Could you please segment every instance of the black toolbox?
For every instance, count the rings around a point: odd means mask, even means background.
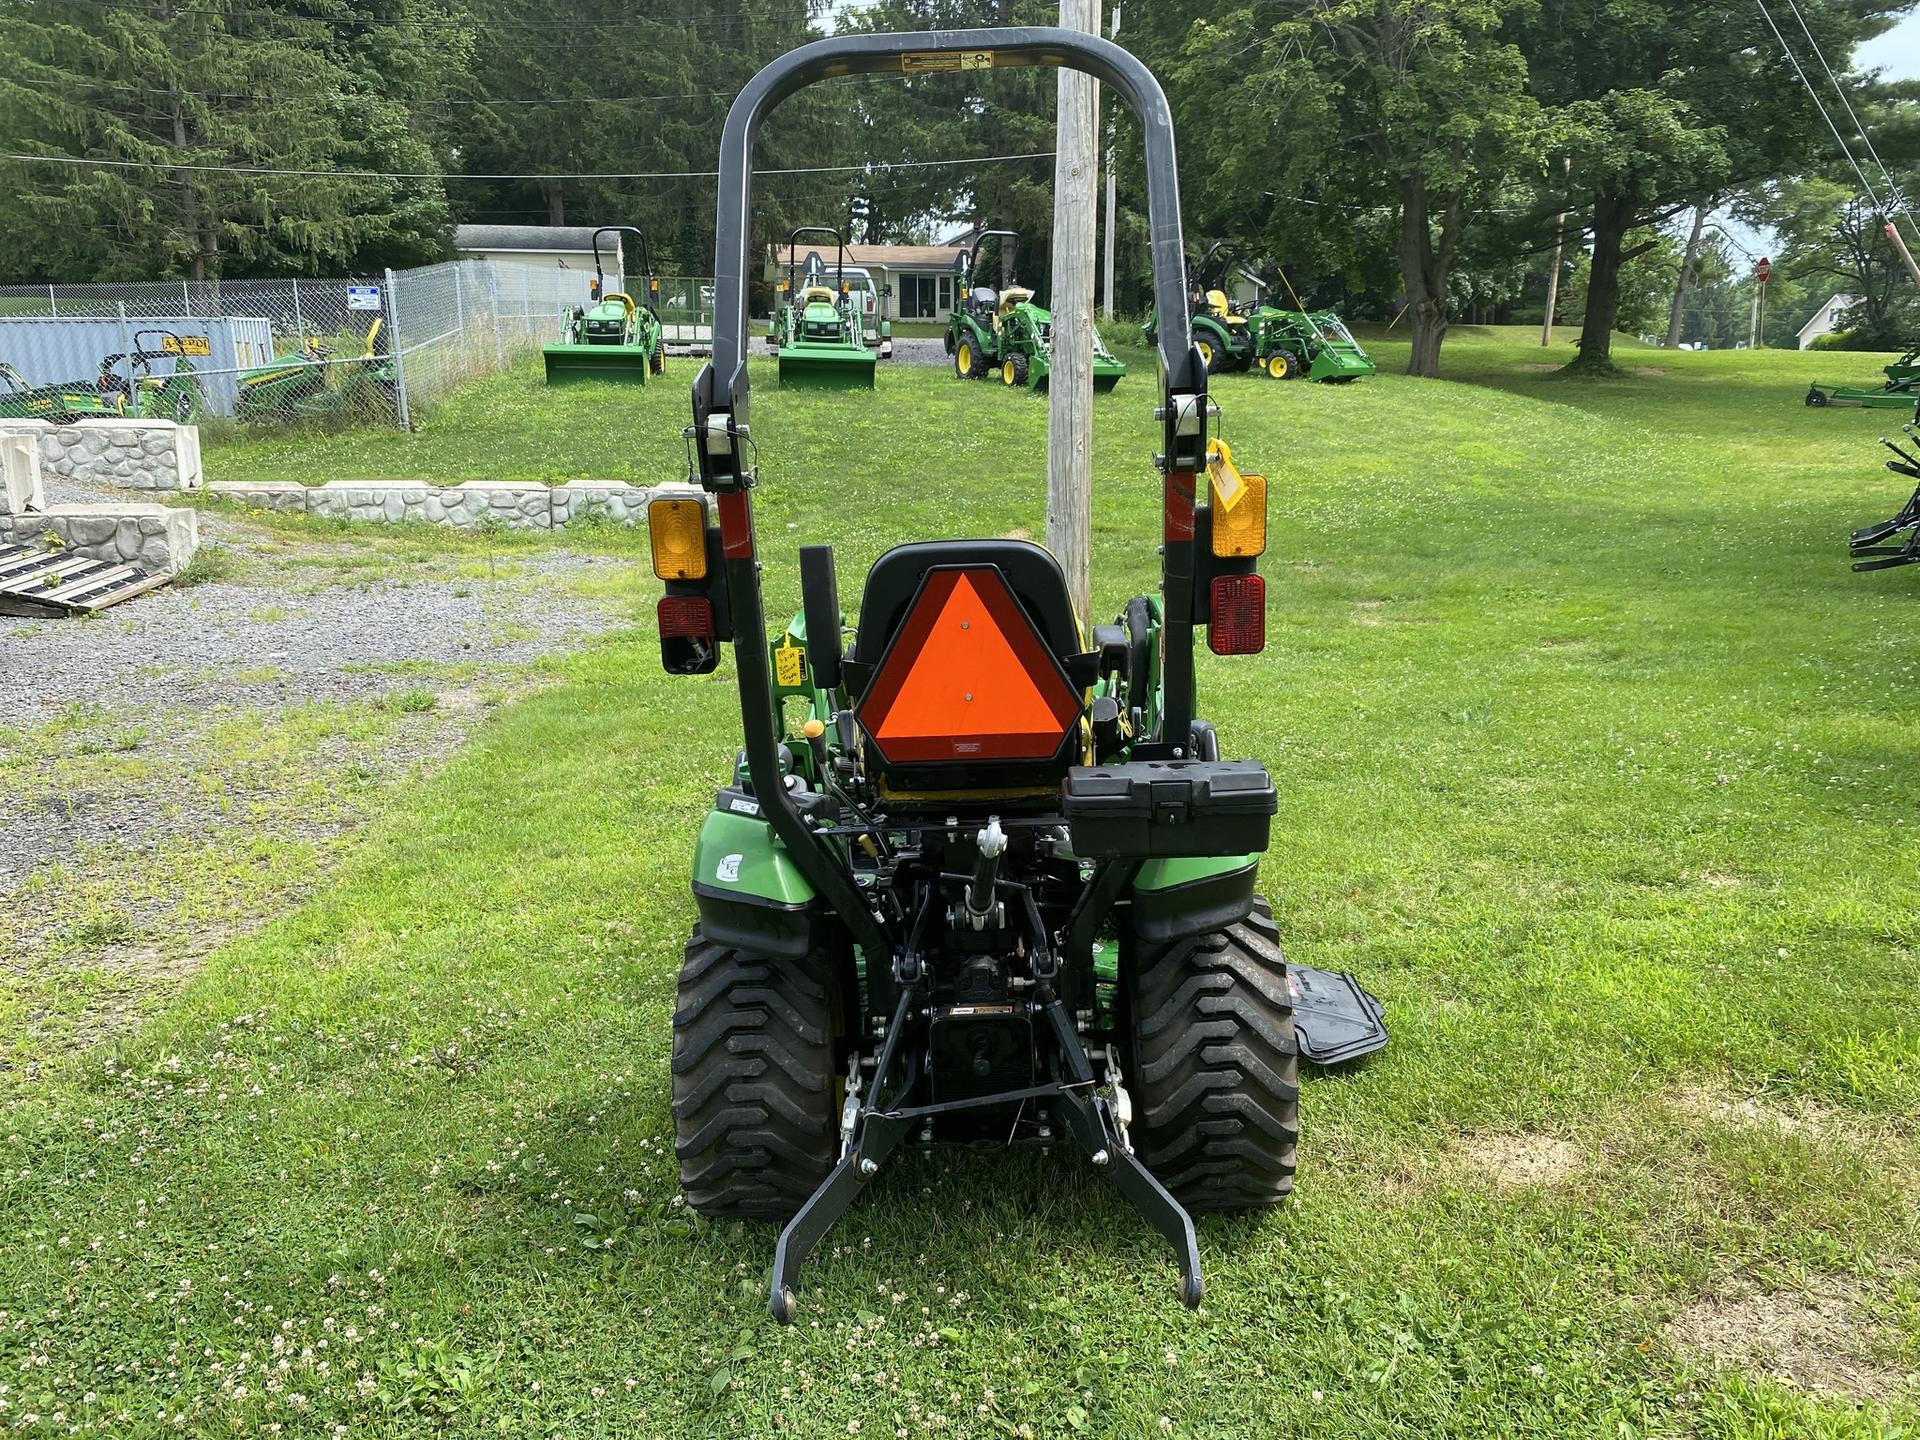
[[[1061,789],[1074,854],[1091,858],[1138,858],[1227,855],[1263,852],[1268,846],[1270,820],[1277,808],[1276,791],[1263,765],[1257,761],[1140,761],[1070,769]]]

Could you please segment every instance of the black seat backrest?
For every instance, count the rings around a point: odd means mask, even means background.
[[[1064,661],[1082,650],[1080,634],[1060,564],[1046,548],[1025,540],[981,539],[977,540],[915,542],[891,548],[876,561],[867,577],[851,659],[861,680],[879,663],[929,570],[938,567],[996,566],[1047,647]]]

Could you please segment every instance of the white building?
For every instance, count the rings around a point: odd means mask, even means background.
[[[1843,294],[1834,294],[1807,321],[1798,332],[1798,349],[1806,350],[1818,338],[1833,333],[1838,327],[1839,315],[1857,302],[1857,297]]]
[[[574,269],[591,275],[594,269],[593,237],[596,226],[494,225],[466,224],[455,227],[454,242],[457,257]],[[608,275],[624,274],[619,234],[610,234],[602,240],[601,262]]]

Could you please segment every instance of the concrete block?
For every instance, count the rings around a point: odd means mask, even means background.
[[[37,437],[30,432],[0,432],[0,515],[45,509],[42,466]]]

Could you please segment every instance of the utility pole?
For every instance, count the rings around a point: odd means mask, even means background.
[[[1115,313],[1117,177],[1115,152],[1117,148],[1110,121],[1107,141],[1102,306],[1105,315],[1111,320]],[[1116,42],[1121,14],[1120,0],[1114,0],[1109,38]]]
[[[1046,544],[1062,565],[1072,600],[1083,618],[1090,614],[1090,522],[1093,293],[1095,256],[1094,211],[1098,168],[1097,127],[1098,87],[1090,75],[1063,67],[1058,70],[1055,205],[1052,253],[1053,262]],[[1060,27],[1097,34],[1097,0],[1060,0]]]

